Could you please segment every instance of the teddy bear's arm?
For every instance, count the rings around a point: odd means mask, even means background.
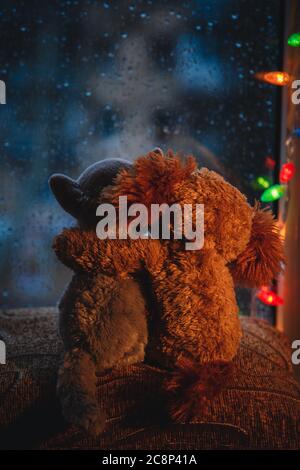
[[[133,272],[140,267],[140,254],[138,248],[124,240],[109,240],[111,239],[100,240],[94,231],[87,231],[74,227],[75,228],[65,229],[54,239],[53,248],[60,261],[74,271],[96,272],[101,271],[107,274],[118,274],[123,277],[128,273]]]
[[[134,240],[130,239],[123,240],[99,239],[94,231],[84,231],[76,227],[69,229],[65,229],[55,238],[53,246],[55,252],[60,261],[70,268],[75,272],[80,271],[94,272],[99,271],[109,275],[117,275],[121,277],[127,277],[129,273],[133,273],[144,267],[149,270],[156,270],[164,261],[167,255],[166,249],[159,240],[143,239]]]
[[[94,271],[95,261],[98,255],[99,249],[95,242],[95,235],[93,232],[83,231],[76,227],[68,229],[64,229],[60,234],[55,237],[53,244],[53,248],[56,255],[61,262],[74,271]]]

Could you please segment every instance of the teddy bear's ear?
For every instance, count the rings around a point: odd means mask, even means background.
[[[256,205],[252,223],[251,236],[246,248],[231,265],[231,270],[234,280],[238,284],[250,287],[259,287],[263,285],[268,285],[273,279],[277,277],[283,267],[284,260],[283,245],[276,222],[270,210],[262,210]]]
[[[74,271],[91,271],[95,269],[95,262],[97,259],[99,248],[96,235],[93,231],[83,231],[76,227],[69,229],[64,229],[61,234],[55,237],[53,245],[53,248],[59,260],[68,267]]]
[[[186,180],[194,171],[197,167],[196,161],[193,157],[189,157],[184,161],[177,155],[170,151],[165,154],[159,149],[155,149],[146,155],[138,157],[134,163],[132,169],[126,170],[121,170],[115,181],[115,185],[109,188],[105,197],[117,205],[119,196],[127,196],[128,203],[142,203],[148,207],[152,204],[172,203],[174,191],[174,187],[179,183]]]

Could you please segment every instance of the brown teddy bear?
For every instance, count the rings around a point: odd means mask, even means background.
[[[99,412],[96,397],[96,373],[117,366],[144,360],[167,369],[165,387],[169,394],[169,402],[172,418],[184,421],[203,411],[206,400],[219,391],[229,374],[233,357],[237,354],[241,337],[234,287],[237,283],[249,286],[267,284],[279,273],[283,259],[282,245],[275,222],[270,212],[251,207],[242,194],[214,172],[198,168],[193,157],[183,161],[171,152],[154,151],[138,158],[132,166],[123,165],[109,186],[101,185],[94,194],[94,201],[89,207],[105,202],[113,203],[117,209],[120,196],[127,196],[129,204],[141,203],[150,209],[152,204],[204,204],[204,220],[205,238],[203,247],[199,250],[186,251],[185,240],[172,239],[168,240],[147,238],[122,240],[98,239],[93,224],[64,230],[55,240],[54,248],[59,259],[76,273],[60,304],[62,333],[66,349],[65,359],[60,371],[58,386],[64,412],[67,418],[91,431],[99,432],[104,426],[104,414]],[[191,216],[195,225],[196,216],[194,210]]]

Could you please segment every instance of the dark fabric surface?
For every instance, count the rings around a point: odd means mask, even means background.
[[[164,371],[141,364],[117,370],[98,378],[99,403],[106,403],[108,418],[105,433],[97,438],[89,437],[79,430],[64,423],[55,394],[56,375],[61,345],[57,330],[58,316],[55,308],[43,308],[5,311],[0,312],[0,338],[6,342],[8,359],[6,365],[0,365],[0,448],[5,449],[37,448],[48,449],[154,449],[163,450],[233,448],[300,449],[300,389],[292,374],[290,357],[291,351],[289,343],[280,333],[264,322],[248,318],[242,318],[243,338],[239,353],[235,360],[235,369],[232,379],[219,396],[209,403],[207,412],[192,423],[184,424],[171,424],[165,414],[161,389]]]

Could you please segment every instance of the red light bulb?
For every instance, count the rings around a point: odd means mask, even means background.
[[[276,162],[275,161],[271,156],[267,156],[265,160],[265,164],[266,168],[270,169],[268,170],[273,170],[275,167]]]
[[[282,183],[286,183],[290,181],[294,175],[295,173],[295,167],[294,163],[290,162],[282,165],[282,167],[280,171],[280,182]]]
[[[266,287],[262,287],[258,292],[257,294],[257,298],[267,305],[274,306],[284,305],[282,304],[284,303],[283,299],[274,292]]]

